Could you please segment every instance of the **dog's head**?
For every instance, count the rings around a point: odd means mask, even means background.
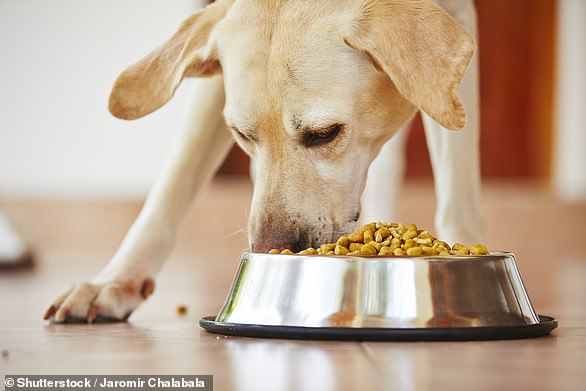
[[[167,103],[184,77],[223,74],[226,97],[224,117],[237,142],[255,161],[255,186],[249,228],[253,251],[265,251],[271,248],[304,248],[332,240],[341,234],[352,230],[360,212],[360,200],[369,166],[383,143],[420,108],[446,128],[457,129],[465,124],[465,113],[456,91],[474,49],[474,41],[463,28],[443,10],[430,0],[227,1],[220,0],[190,16],[170,40],[122,73],[115,84],[110,99],[110,111],[119,118],[132,119],[146,115]]]

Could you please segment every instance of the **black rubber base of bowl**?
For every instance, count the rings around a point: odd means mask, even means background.
[[[442,328],[351,328],[282,326],[230,323],[214,321],[214,317],[203,317],[199,322],[200,326],[210,332],[225,335],[264,338],[297,339],[332,340],[383,341],[453,341],[514,339],[539,337],[550,334],[558,325],[557,320],[552,317],[540,315],[540,323],[520,326],[474,327]]]

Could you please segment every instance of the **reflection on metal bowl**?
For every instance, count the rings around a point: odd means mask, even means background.
[[[445,257],[388,257],[316,256],[244,253],[237,273],[225,304],[214,320],[221,323],[260,325],[336,328],[454,328],[539,325],[540,321],[531,304],[522,282],[513,253],[496,252],[485,256]]]

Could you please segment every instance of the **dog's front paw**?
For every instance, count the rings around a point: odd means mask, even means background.
[[[45,320],[51,319],[54,323],[95,322],[106,322],[125,321],[136,307],[154,291],[154,281],[150,278],[138,281],[114,281],[103,283],[79,283],[74,285],[62,294],[53,302],[44,315]]]

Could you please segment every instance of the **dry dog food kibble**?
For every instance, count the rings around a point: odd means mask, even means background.
[[[407,226],[400,223],[382,223],[378,222],[367,224],[358,230],[346,236],[340,237],[336,243],[323,244],[318,249],[310,248],[296,253],[306,255],[350,255],[373,256],[432,256],[436,255],[445,256],[488,255],[489,251],[483,244],[475,244],[468,247],[462,244],[457,243],[450,247],[446,242],[439,240],[426,231],[419,229],[414,223]],[[294,254],[292,250],[286,249],[281,251],[274,249],[269,251],[270,254]]]
[[[186,315],[187,311],[187,306],[182,304],[176,306],[176,313],[181,316],[182,316]]]

